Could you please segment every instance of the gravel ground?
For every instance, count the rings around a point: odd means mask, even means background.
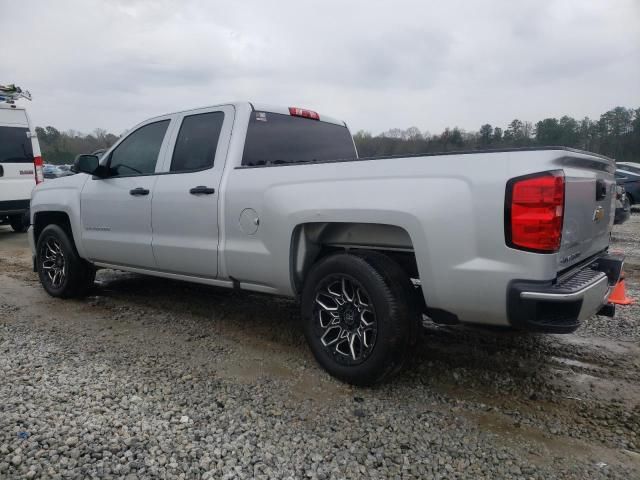
[[[46,296],[32,271],[25,237],[0,228],[0,478],[413,478],[506,478],[529,479],[566,478],[640,478],[640,306],[619,307],[616,318],[594,317],[572,335],[532,335],[426,325],[419,352],[410,368],[388,384],[368,389],[353,388],[333,380],[316,365],[305,345],[298,323],[297,305],[286,300],[102,270],[91,298],[63,302]],[[628,293],[640,299],[640,211],[626,224],[614,230],[614,246],[627,254]]]

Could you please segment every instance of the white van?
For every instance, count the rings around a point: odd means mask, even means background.
[[[35,132],[25,109],[9,103],[0,102],[0,225],[10,224],[15,232],[25,232],[29,225],[29,212],[31,192],[36,185],[43,181],[42,162],[40,148]]]

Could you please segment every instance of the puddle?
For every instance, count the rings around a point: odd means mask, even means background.
[[[581,361],[579,360],[568,358],[563,357],[551,356],[550,359],[553,362],[570,367],[572,367],[590,370],[601,370],[603,368],[593,363]]]
[[[635,354],[640,357],[640,347],[633,343],[628,342],[622,343],[619,341],[609,339],[602,337],[597,337],[591,336],[587,337],[583,337],[571,334],[572,335],[556,335],[555,338],[560,342],[582,347],[600,348],[612,353],[619,355],[624,355]]]
[[[621,463],[640,468],[640,459],[623,451],[592,444],[588,444],[579,440],[567,437],[555,436],[536,428],[525,425],[516,426],[512,418],[503,414],[491,412],[477,414],[467,412],[463,415],[476,423],[481,430],[485,430],[498,435],[502,438],[512,438],[517,437],[531,444],[534,448],[530,450],[529,460],[534,463],[550,465],[554,458],[563,458],[572,457],[586,463],[594,465],[598,462],[603,462],[608,464]]]

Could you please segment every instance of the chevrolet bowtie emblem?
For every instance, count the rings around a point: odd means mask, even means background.
[[[601,205],[594,210],[593,219],[594,222],[598,222],[604,218],[604,209]]]

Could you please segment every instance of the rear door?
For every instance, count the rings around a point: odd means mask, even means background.
[[[88,257],[94,261],[118,265],[152,269],[156,267],[151,246],[152,233],[151,224],[151,205],[159,162],[167,148],[171,117],[164,117],[145,124],[137,128],[119,143],[109,154],[103,163],[111,170],[108,178],[93,177],[85,183],[81,196],[81,212],[83,245]]]
[[[0,112],[0,200],[4,205],[0,210],[6,210],[13,205],[21,208],[27,208],[31,193],[35,185],[34,166],[34,154],[30,130],[28,126],[27,118],[24,110],[12,110],[2,108]]]
[[[158,177],[152,202],[153,253],[156,260],[157,269],[168,272],[203,277],[216,278],[218,270],[218,207],[220,196],[220,182],[225,163],[234,117],[234,109],[231,105],[193,111],[181,115],[177,120],[179,126],[173,130],[170,150],[166,157],[163,174]]]

